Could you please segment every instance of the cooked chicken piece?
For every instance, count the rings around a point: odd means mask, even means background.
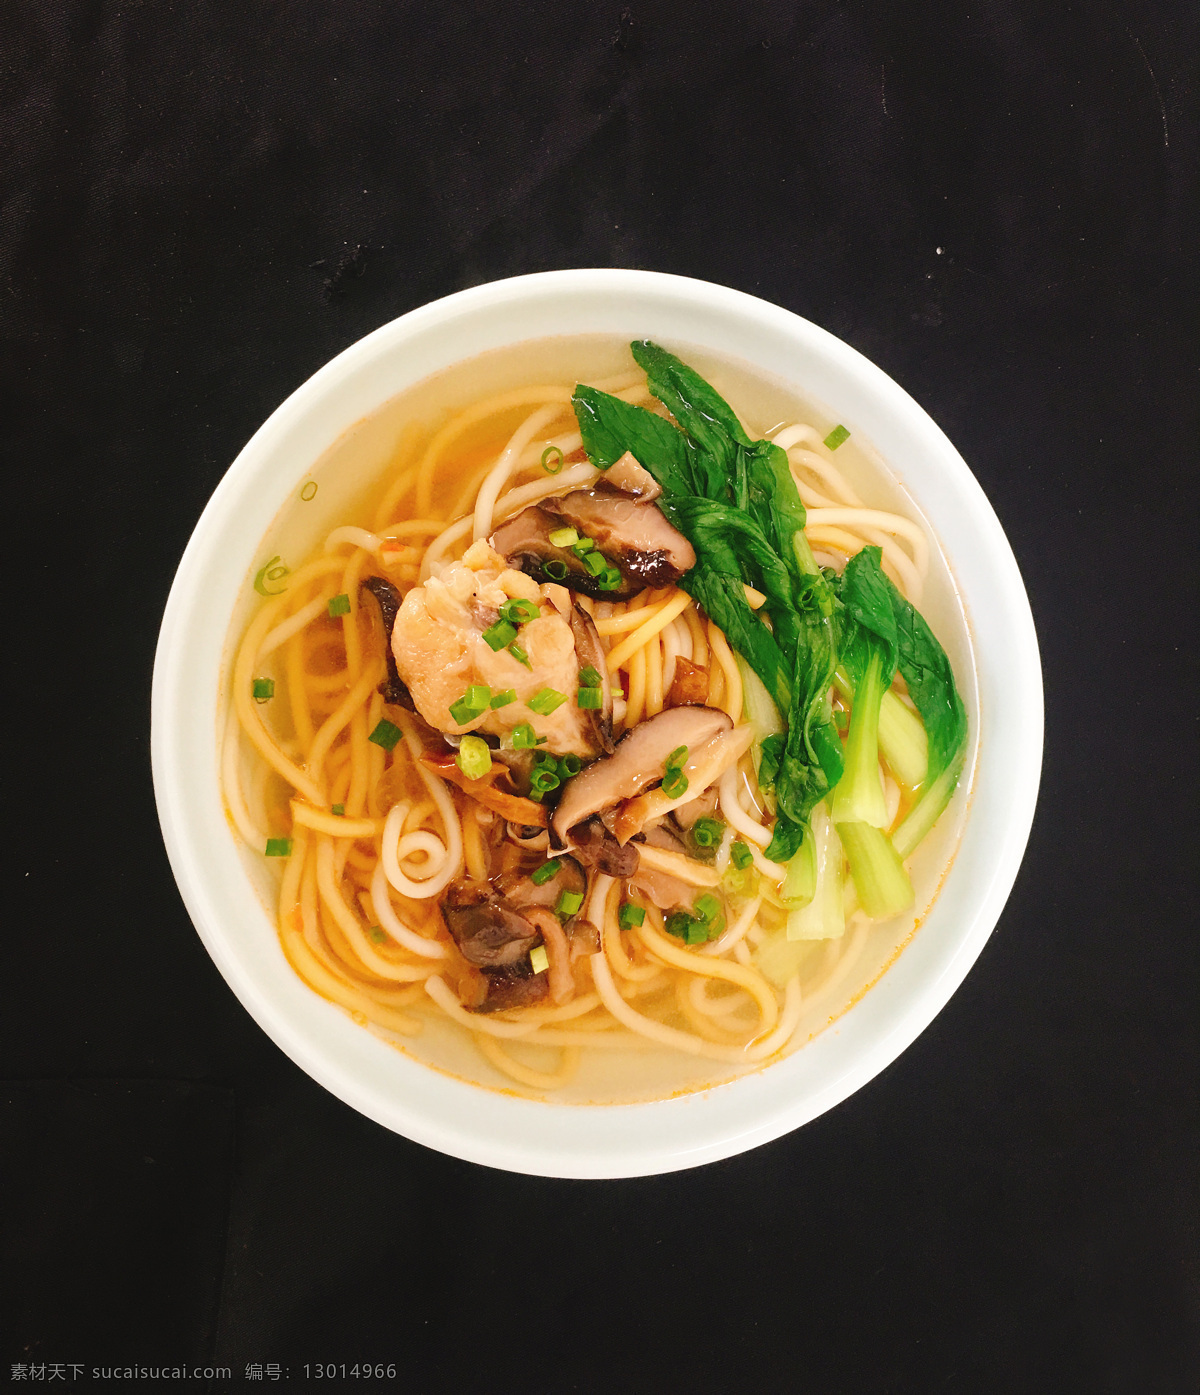
[[[610,745],[606,720],[611,714],[611,698],[599,713],[578,708],[579,670],[595,660],[586,617],[563,616],[535,580],[511,568],[483,542],[474,545],[462,562],[451,563],[403,598],[392,630],[391,645],[399,677],[410,692],[417,711],[432,727],[455,736],[474,730],[503,738],[521,723],[529,723],[553,753],[590,758]],[[520,625],[515,642],[528,658],[528,667],[504,647],[493,651],[483,634],[498,619],[501,605],[513,598],[538,604],[539,617]],[[473,685],[487,686],[494,695],[512,688],[517,699],[497,709],[488,708],[465,725],[454,720],[449,708]],[[563,694],[567,699],[549,714],[535,713],[527,703],[545,688]],[[582,661],[576,651],[577,638],[587,651]]]

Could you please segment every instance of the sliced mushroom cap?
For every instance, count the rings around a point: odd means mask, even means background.
[[[669,523],[656,504],[601,482],[595,489],[573,491],[561,497],[548,497],[502,524],[491,537],[491,546],[509,561],[544,583],[563,579],[546,573],[545,564],[550,561],[566,568],[568,584],[574,589],[597,598],[612,600],[626,599],[643,588],[670,585],[696,564],[695,552],[688,540]],[[621,571],[620,586],[605,591],[570,547],[558,547],[550,541],[551,532],[567,526],[594,540],[599,551]]]
[[[563,521],[535,504],[501,525],[491,537],[491,546],[505,558],[510,566],[520,569],[543,584],[562,582],[574,590],[593,597],[614,600],[628,599],[641,588],[640,584],[622,572],[621,584],[610,590],[601,590],[598,578],[587,571],[581,559],[568,547],[560,547],[550,542],[550,533],[565,526]],[[546,569],[549,562],[559,574],[554,576]]]
[[[379,685],[379,691],[387,702],[415,711],[413,700],[407,687],[399,676],[391,643],[392,632],[402,599],[396,587],[383,577],[373,575],[360,580],[360,597],[364,591],[370,594],[378,604],[383,630],[383,645],[387,666],[387,679]]]
[[[451,884],[443,901],[441,909],[448,928],[465,959],[479,967],[511,966],[526,960],[538,937],[538,931],[488,883],[465,878]]]
[[[549,997],[549,982],[547,973],[534,973],[530,964],[526,960],[514,965],[482,969],[486,993],[484,1001],[471,1010],[485,1014],[498,1011],[511,1011],[543,1002]]]
[[[594,540],[598,548],[619,567],[624,577],[644,586],[660,587],[675,582],[697,562],[693,546],[666,518],[654,502],[642,502],[624,492],[598,488],[573,491],[562,497],[551,497],[542,501],[541,509]]]
[[[713,785],[749,748],[753,742],[754,728],[747,725],[724,730],[704,744],[691,745],[681,771],[688,781],[687,788],[682,794],[672,797],[661,788],[648,791],[624,803],[613,821],[613,829],[617,839],[623,843],[641,830],[649,821],[656,820],[694,800],[696,795]],[[675,712],[694,711],[699,709],[675,708]]]
[[[609,753],[613,752],[612,727],[613,703],[612,686],[604,649],[592,618],[576,604],[569,616],[580,671],[589,666],[600,675],[601,709],[581,709],[585,714],[585,727],[602,751]]]
[[[571,829],[586,819],[635,796],[665,776],[668,755],[683,745],[690,752],[733,727],[730,717],[720,710],[702,707],[681,707],[667,710],[635,726],[616,746],[613,753],[592,763],[569,782],[550,822],[552,846],[566,848]]]
[[[560,855],[555,859],[560,865],[555,874],[539,885],[527,874],[517,872],[503,873],[494,883],[495,892],[510,906],[521,912],[534,908],[554,908],[562,892],[585,893],[587,884],[586,875],[582,866],[574,857]]]
[[[629,843],[622,846],[598,815],[594,815],[571,829],[571,842],[575,853],[581,863],[609,876],[630,877],[638,868],[639,856],[636,845]]]

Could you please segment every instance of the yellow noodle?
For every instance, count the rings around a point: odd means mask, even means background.
[[[372,691],[384,675],[386,668],[383,658],[370,660],[355,686],[326,720],[316,735],[309,753],[308,766],[313,775],[319,778],[326,754],[333,741],[349,722],[354,713],[366,703]],[[312,803],[325,803],[323,798],[313,799],[308,790],[302,790]]]
[[[384,821],[375,819],[343,817],[317,809],[298,800],[291,800],[291,808],[294,827],[307,827],[335,838],[363,838],[377,836],[382,830]]]
[[[742,681],[737,664],[723,634],[711,620],[706,629],[712,655],[716,660],[724,681],[723,700],[720,705],[736,723],[741,718],[743,702]]]
[[[649,619],[627,636],[608,653],[607,662],[610,673],[614,673],[625,664],[626,660],[662,630],[671,620],[688,606],[690,599],[685,592],[677,590],[665,603],[656,609]]]
[[[646,684],[645,713],[646,717],[653,717],[662,712],[664,706],[662,637],[661,633],[649,641],[644,647],[646,670]]]
[[[475,1041],[482,1054],[497,1068],[517,1081],[534,1089],[549,1090],[559,1088],[570,1081],[577,1072],[580,1058],[579,1046],[565,1046],[561,1047],[562,1059],[559,1069],[553,1072],[538,1071],[516,1060],[502,1048],[495,1038],[483,1033],[476,1032]]]
[[[635,932],[651,953],[666,963],[693,973],[716,978],[723,978],[746,989],[759,1005],[762,1032],[769,1032],[778,1021],[778,1003],[772,990],[761,974],[754,970],[719,959],[706,957],[680,947],[647,923],[643,923]]]

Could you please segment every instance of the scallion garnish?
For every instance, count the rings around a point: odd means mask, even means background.
[[[463,737],[455,758],[457,766],[467,778],[474,780],[483,778],[491,768],[491,752],[486,742],[478,736],[468,735]]]
[[[543,572],[554,581],[560,582],[566,579],[569,569],[566,563],[555,559],[544,561],[542,565]]]
[[[451,704],[449,711],[452,718],[458,725],[468,725],[478,717],[488,707],[491,697],[490,687],[482,685],[471,685],[461,697]]]
[[[598,578],[606,574],[610,567],[605,557],[599,552],[590,551],[582,556],[583,568],[592,576]]]
[[[381,719],[373,731],[369,734],[368,740],[390,752],[400,740],[403,734],[400,728],[386,719]]]
[[[532,668],[527,652],[520,646],[515,643],[510,643],[507,648],[507,652],[517,661],[528,669]]]
[[[571,547],[579,541],[579,535],[576,529],[572,527],[563,527],[550,532],[548,536],[552,545],[559,547]]]
[[[596,687],[602,686],[602,675],[591,665],[582,667],[579,673],[579,686]]]
[[[388,937],[379,925],[374,925],[368,928],[368,935],[373,944],[380,945],[387,943]]]
[[[682,771],[677,769],[673,769],[668,771],[662,783],[662,791],[671,799],[677,799],[682,797],[687,791],[689,787],[689,781]]]
[[[274,696],[275,688],[275,681],[270,678],[255,678],[252,682],[252,697],[256,703],[264,703],[268,701]]]
[[[832,451],[836,450],[851,434],[848,428],[841,424],[839,424],[831,431],[824,441],[825,446]]]
[[[582,762],[580,758],[573,754],[568,754],[558,759],[559,774],[565,778],[571,778],[581,772]]]
[[[600,710],[603,706],[603,693],[600,687],[580,687],[577,694],[577,706],[583,710]]]
[[[543,766],[535,770],[531,776],[531,788],[543,794],[558,788],[561,783],[560,777],[552,767]]]
[[[686,939],[693,919],[687,912],[677,911],[667,917],[664,926],[668,934],[681,939]]]
[[[547,971],[549,967],[548,953],[544,945],[537,945],[530,952],[530,966],[535,975]]]
[[[555,446],[549,446],[542,452],[541,461],[543,469],[550,474],[557,474],[562,470],[565,458],[561,449]]]
[[[721,907],[719,900],[710,893],[705,893],[696,900],[693,907],[693,913],[705,922],[711,922],[720,911]]]
[[[560,894],[555,906],[555,913],[565,918],[575,915],[581,907],[583,902],[583,894],[564,890]]]
[[[344,803],[338,803],[331,806],[331,813],[336,816],[345,816],[345,807]]]
[[[264,854],[269,857],[287,857],[291,855],[293,842],[291,838],[267,838]]]
[[[666,769],[669,771],[673,769],[681,769],[687,758],[689,748],[685,745],[681,745],[673,750],[666,758]]]
[[[529,709],[539,715],[549,715],[566,701],[566,695],[551,688],[547,687],[538,691],[528,702]]]
[[[537,618],[540,613],[538,605],[530,600],[515,598],[507,601],[501,606],[500,611],[501,617],[514,624],[521,624]]]
[[[742,871],[751,866],[753,862],[753,856],[751,850],[747,844],[741,841],[735,841],[731,846],[730,850],[731,860],[734,866],[738,871]]]
[[[610,591],[618,589],[621,585],[623,580],[622,574],[619,569],[609,566],[597,579],[599,589],[603,591]]]
[[[490,700],[489,707],[494,710],[501,708],[515,701],[517,696],[515,690],[510,688],[494,695]]]
[[[328,603],[328,613],[331,618],[335,618],[348,614],[350,610],[350,600],[348,594],[342,593],[332,597]]]
[[[512,729],[512,744],[514,749],[533,749],[537,743],[536,735],[533,726],[526,722],[522,722]]]
[[[561,869],[562,864],[559,859],[552,859],[545,862],[533,870],[530,874],[530,880],[539,887],[555,877]]]
[[[621,905],[618,915],[618,924],[620,929],[627,930],[643,925],[645,918],[645,911],[644,907],[631,903],[626,902]]]
[[[500,619],[483,631],[482,637],[493,651],[498,651],[506,647],[517,637],[517,627],[508,620]]]
[[[264,596],[274,596],[282,593],[287,587],[277,585],[283,578],[290,574],[290,569],[281,563],[281,559],[278,555],[270,559],[256,574],[253,583],[255,591]]]
[[[724,832],[725,824],[719,819],[708,817],[703,817],[696,820],[691,829],[691,838],[698,847],[705,848],[712,848],[719,842]]]

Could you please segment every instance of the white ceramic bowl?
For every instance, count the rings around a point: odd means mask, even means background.
[[[882,371],[835,337],[785,310],[729,289],[668,275],[620,269],[544,273],[480,286],[418,309],[375,331],[327,364],[278,408],[237,457],[206,507],[183,556],[164,615],[153,678],[152,753],[156,797],[166,846],[185,904],[212,958],[238,997],[274,1041],[312,1077],[362,1113],[423,1144],[468,1160],[521,1172],[569,1177],[646,1175],[706,1163],[775,1139],[841,1101],[891,1062],[937,1014],[967,973],[1000,915],[1026,846],[1040,777],[1043,725],[1041,676],[1035,632],[1022,580],[1001,526],[964,461],[926,413]],[[872,444],[918,503],[949,559],[977,655],[975,722],[979,738],[974,790],[957,854],[933,909],[888,971],[836,1024],[780,1063],[715,1088],[657,1102],[623,1105],[557,1105],[489,1091],[429,1068],[384,1044],[304,986],[290,969],[223,809],[218,768],[220,681],[230,629],[263,538],[315,460],[383,403],[439,369],[507,345],[548,336],[588,333],[643,337],[706,348],[796,385]]]

